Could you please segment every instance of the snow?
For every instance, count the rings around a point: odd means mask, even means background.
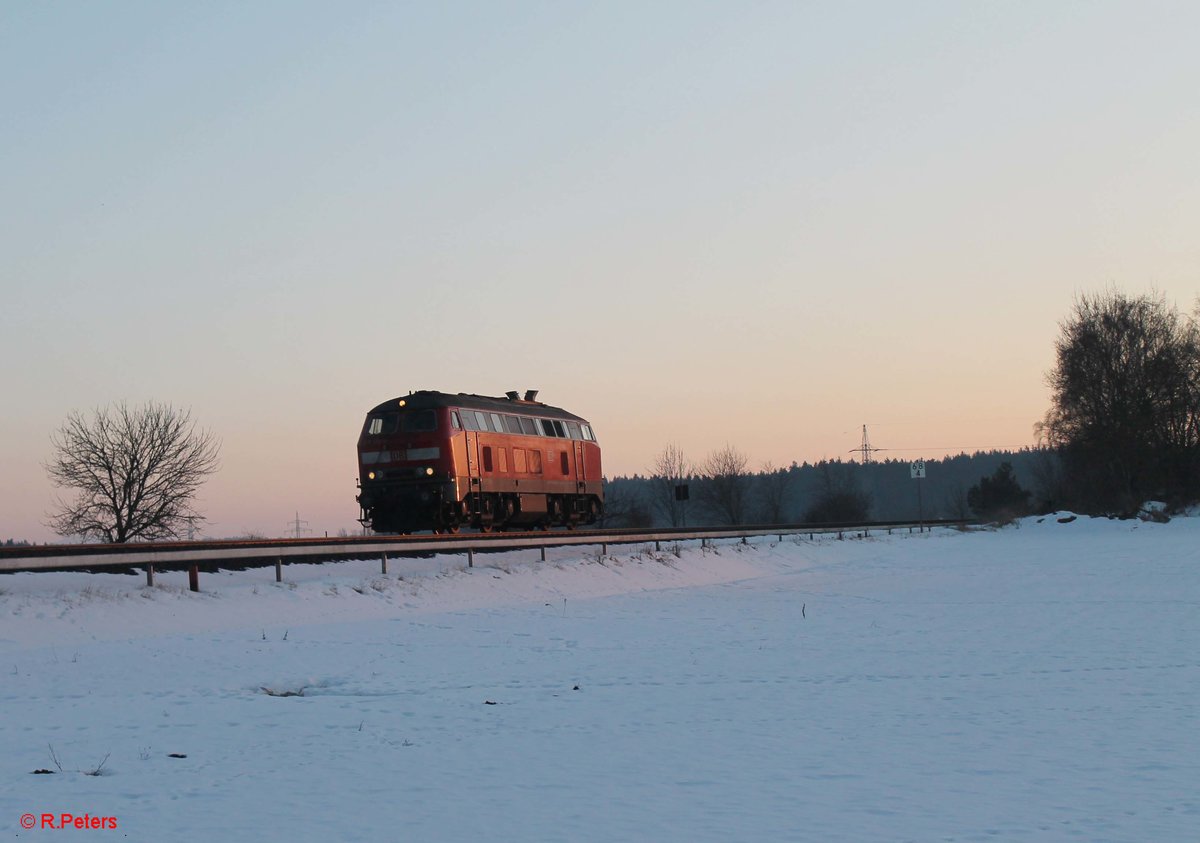
[[[462,556],[391,563],[386,577],[373,561],[287,568],[279,586],[271,569],[201,575],[202,594],[186,592],[186,574],[167,574],[150,590],[140,577],[59,573],[0,577],[0,827],[23,839],[49,838],[53,831],[19,827],[24,813],[115,818],[118,828],[90,834],[134,840],[495,840],[1134,841],[1194,839],[1200,820],[1200,751],[1196,716],[1200,518],[1154,523],[1074,519],[1061,514],[999,530],[681,547],[678,552],[642,547],[554,551],[546,564],[534,552],[479,556],[469,571]]]

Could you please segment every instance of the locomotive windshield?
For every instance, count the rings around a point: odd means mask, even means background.
[[[408,433],[431,432],[436,431],[437,427],[436,413],[430,409],[400,413],[392,412],[370,416],[368,422],[367,433],[371,435],[392,434],[399,432]]]

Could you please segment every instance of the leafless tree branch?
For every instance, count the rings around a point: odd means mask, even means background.
[[[61,536],[78,536],[112,543],[177,537],[190,521],[204,520],[192,507],[192,502],[204,480],[218,469],[220,443],[211,432],[197,429],[189,411],[154,403],[132,408],[121,402],[86,415],[78,411],[70,413],[62,427],[50,436],[55,453],[45,467],[53,484],[75,493],[72,500],[57,499],[57,509],[49,516],[48,525]]]

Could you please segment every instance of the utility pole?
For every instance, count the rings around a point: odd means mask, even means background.
[[[309,522],[305,520],[300,520],[297,510],[294,521],[288,522],[289,532],[294,533],[294,538],[298,539],[302,537],[302,533],[312,532],[306,528]]]
[[[871,462],[873,453],[884,449],[873,447],[870,442],[868,434],[867,426],[865,423],[862,427],[862,441],[860,447],[855,449],[851,449],[850,453],[860,453],[860,463],[864,465]]]

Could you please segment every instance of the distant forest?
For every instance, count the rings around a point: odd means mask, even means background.
[[[692,473],[679,480],[639,475],[614,477],[607,482],[604,525],[612,527],[798,523],[866,518],[873,520],[905,520],[974,517],[968,502],[968,492],[1008,463],[1019,486],[1031,492],[1032,505],[1044,511],[1055,508],[1053,497],[1058,460],[1053,451],[1028,449],[1017,451],[990,451],[925,461],[925,479],[912,480],[909,460],[888,459],[864,463],[837,460],[798,464],[768,472],[748,473],[715,481],[726,486],[712,489],[713,479]],[[838,510],[821,509],[822,504],[840,496],[857,503],[840,519]],[[675,486],[687,485],[687,501],[676,501]],[[732,492],[728,483],[738,484]]]

